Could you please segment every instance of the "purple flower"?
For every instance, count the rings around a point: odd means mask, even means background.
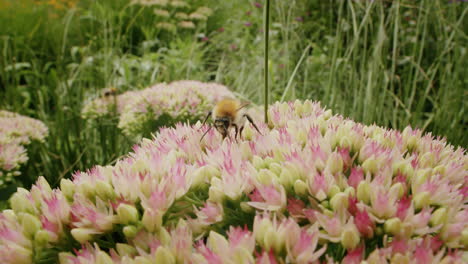
[[[252,23],[250,22],[246,22],[245,21],[244,26],[248,27],[252,26]]]
[[[258,2],[255,2],[254,5],[256,8],[262,8],[262,4]]]

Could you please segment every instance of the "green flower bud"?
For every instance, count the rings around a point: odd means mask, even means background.
[[[419,159],[419,163],[420,167],[433,167],[435,162],[435,157],[433,153],[431,152],[425,152]]]
[[[464,230],[462,232],[461,241],[462,245],[466,248],[468,247],[468,228],[464,228]]]
[[[341,234],[341,243],[344,248],[349,249],[354,249],[359,243],[360,239],[359,232],[355,226],[354,225],[350,225],[346,227],[345,227],[342,233]]]
[[[122,203],[118,206],[117,210],[117,214],[119,218],[119,222],[122,224],[136,223],[139,219],[139,215],[137,210],[134,206],[127,204]]]
[[[135,261],[132,263],[139,264],[151,264],[154,262],[152,262],[148,259],[146,257],[138,256],[136,258],[135,256]],[[204,258],[203,259],[204,261]]]
[[[248,142],[244,141],[239,143],[239,147],[241,151],[242,155],[242,160],[251,160],[253,157],[252,151]]]
[[[101,199],[106,200],[112,199],[115,197],[115,193],[111,185],[107,182],[100,180],[99,179],[96,183],[96,188],[97,194]]]
[[[269,164],[269,169],[274,173],[279,176],[281,174],[282,170],[282,166],[279,164],[275,162],[273,162]]]
[[[80,184],[79,184],[77,189],[79,193],[83,194],[86,197],[92,200],[95,198],[95,186],[89,182],[87,181],[85,181]]]
[[[154,211],[148,208],[144,211],[143,216],[141,221],[146,230],[150,232],[153,232],[161,227],[162,223],[162,213],[158,211]]]
[[[34,240],[36,245],[40,247],[42,247],[46,245],[49,241],[50,237],[48,232],[44,230],[38,230],[34,236]]]
[[[58,255],[59,263],[64,264],[72,264],[75,262],[69,260],[72,259],[75,257],[73,254],[66,252],[60,252]]]
[[[123,227],[123,232],[125,236],[127,239],[131,239],[135,237],[138,231],[139,230],[135,227],[136,226],[130,225]]]
[[[430,205],[430,193],[426,191],[424,191],[416,194],[413,199],[414,203],[415,209],[419,210],[426,206]]]
[[[230,245],[229,244],[225,237],[224,237],[218,233],[213,231],[210,231],[207,241],[207,246],[215,253],[222,253],[222,249],[225,248],[229,248]]]
[[[258,172],[257,177],[258,182],[262,184],[263,185],[270,185],[275,182],[276,177],[277,178],[275,174],[269,170],[265,169],[262,169]]]
[[[416,172],[416,176],[415,180],[416,186],[418,186],[426,182],[431,176],[431,169],[421,169]]]
[[[396,193],[398,198],[401,198],[404,194],[404,188],[402,184],[403,183],[398,182],[398,183],[393,184],[392,187],[391,187],[389,192],[392,193]]]
[[[116,245],[116,249],[119,255],[122,256],[132,256],[136,254],[137,252],[137,250],[133,247],[128,244],[121,243],[117,243]]]
[[[224,192],[222,191],[218,188],[214,186],[210,186],[209,191],[209,196],[208,200],[217,203],[222,203],[224,199]]]
[[[340,208],[347,208],[348,206],[348,197],[345,193],[341,192],[336,194],[331,198],[330,202],[331,208],[335,211],[337,211],[339,207]]]
[[[240,207],[242,211],[247,213],[251,213],[255,211],[255,209],[249,205],[247,205],[249,204],[245,202],[241,202],[240,205]]]
[[[414,229],[413,225],[410,223],[405,222],[403,223],[402,223],[400,232],[399,233],[400,236],[403,236],[407,238],[408,239],[412,236]]]
[[[446,166],[444,165],[440,165],[436,166],[433,170],[434,175],[435,174],[439,174],[443,176],[445,175],[446,170]]]
[[[12,222],[17,222],[18,220],[17,215],[14,213],[16,212],[10,209],[6,209],[8,210],[3,210],[2,213],[4,217],[8,220]]]
[[[431,219],[430,217],[430,222],[432,226],[445,225],[447,222],[448,217],[446,208],[440,207],[442,208],[439,208],[435,211],[432,214]]]
[[[353,196],[354,196],[356,192],[354,188],[350,186],[351,187],[347,187],[344,192],[348,197]]]
[[[238,247],[234,250],[234,254],[232,257],[233,263],[255,263],[255,261],[251,253],[251,252],[244,247]]]
[[[366,181],[361,181],[358,186],[357,191],[357,199],[367,204],[369,204],[370,200],[370,195],[371,191],[369,183]]]
[[[363,162],[361,166],[362,166],[363,170],[365,173],[369,173],[374,174],[378,172],[378,168],[379,169],[377,160],[374,158],[369,158]]]
[[[341,157],[338,153],[332,153],[329,157],[326,163],[326,170],[328,170],[331,174],[335,174],[343,171],[343,161]]]
[[[299,100],[295,100],[294,105],[295,114],[299,117],[301,117],[304,110],[303,107],[302,102]]]
[[[277,251],[275,247],[278,243],[277,240],[279,239],[277,234],[276,234],[275,230],[271,229],[269,229],[265,232],[265,236],[263,238],[263,244],[266,251],[269,251],[272,247],[275,251],[275,252],[279,252],[279,250]]]
[[[76,185],[70,180],[68,179],[61,179],[60,184],[60,188],[62,192],[66,198],[71,200],[72,199],[75,192]]]
[[[403,255],[400,253],[396,253],[396,255],[395,253],[391,259],[391,263],[395,263],[408,264],[410,263],[410,260],[408,256]]]
[[[106,253],[102,251],[99,251],[96,255],[96,264],[112,264],[114,263],[110,256]]]
[[[333,184],[329,189],[328,193],[328,197],[330,197],[330,198],[341,192],[340,188],[335,184]]]
[[[158,236],[160,241],[163,246],[169,246],[171,242],[171,236],[168,231],[164,228],[160,228],[158,231]]]
[[[250,141],[252,140],[254,133],[254,132],[250,126],[248,125],[246,125],[243,130],[243,133],[242,133],[245,140]]]
[[[352,143],[350,139],[346,136],[344,136],[340,139],[339,144],[342,148],[346,148],[350,149],[352,147]]]
[[[294,190],[297,195],[302,196],[306,195],[308,192],[308,187],[306,183],[304,181],[300,180],[296,180],[294,183]]]
[[[164,263],[171,264],[176,263],[174,255],[172,254],[170,250],[166,248],[161,246],[156,250],[155,259],[155,263]]]
[[[36,210],[33,203],[27,198],[30,194],[29,191],[23,188],[18,188],[17,192],[13,194],[11,198],[10,199],[10,204],[12,208],[15,213],[24,212],[26,212],[34,214]]]
[[[95,232],[94,230],[86,228],[75,228],[71,230],[71,234],[75,240],[77,240],[79,243],[84,244],[84,243],[93,239],[93,235]]]
[[[396,217],[394,218],[393,218],[386,220],[384,224],[384,228],[385,232],[394,235],[398,235],[401,230],[401,228],[402,224],[400,219]]]
[[[306,114],[310,114],[312,111],[313,105],[311,101],[309,100],[305,100],[303,103],[303,113]]]
[[[262,218],[264,219],[261,219],[257,229],[254,233],[256,241],[259,243],[263,244],[265,241],[265,237],[268,231],[274,229],[270,220],[266,218]]]
[[[254,157],[253,155],[252,163],[254,167],[258,170],[263,169],[261,168],[265,168],[265,165],[263,159],[260,157],[255,155]]]
[[[19,218],[20,218],[23,229],[23,231],[27,236],[32,237],[42,226],[41,221],[35,216],[28,213],[20,213]]]

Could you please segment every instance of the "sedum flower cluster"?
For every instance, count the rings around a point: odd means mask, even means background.
[[[197,25],[205,21],[213,14],[213,10],[210,8],[205,6],[201,6],[192,1],[182,0],[133,0],[131,4],[144,6],[155,7],[153,11],[154,15],[159,21],[156,25],[157,28],[170,32],[174,32],[178,29],[195,29]]]
[[[159,119],[165,125],[179,121],[190,120],[198,120],[205,116],[211,110],[215,103],[224,97],[234,97],[234,94],[226,87],[222,85],[214,83],[205,83],[197,81],[177,81],[168,84],[164,83],[158,84],[140,91],[131,91],[115,96],[104,96],[88,103],[83,109],[82,114],[83,118],[90,118],[92,119],[113,113],[115,111],[119,117],[119,122],[118,127],[122,129],[124,133],[129,136],[136,136],[141,134],[152,124],[156,124]]]
[[[0,187],[13,180],[13,177],[20,175],[19,169],[21,165],[27,162],[28,158],[25,146],[29,145],[33,139],[42,142],[43,142],[48,133],[48,129],[41,121],[4,110],[0,110]]]
[[[213,129],[200,141],[206,127],[182,125],[161,129],[153,140],[145,139],[129,155],[112,166],[98,166],[86,172],[76,172],[72,180],[62,179],[59,189],[52,190],[43,177],[29,190],[20,188],[11,198],[11,208],[0,215],[0,263],[27,263],[43,261],[48,258],[65,264],[96,263],[361,263],[466,263],[468,240],[468,158],[463,148],[456,149],[442,140],[409,128],[401,132],[357,123],[322,109],[318,103],[296,101],[292,103],[276,103],[269,110],[270,121],[268,125],[257,120],[261,135],[247,124],[240,140],[225,140]]]

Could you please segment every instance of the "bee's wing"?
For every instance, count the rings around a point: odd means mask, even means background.
[[[238,111],[251,104],[249,103],[251,102],[242,102],[240,106],[235,110]]]

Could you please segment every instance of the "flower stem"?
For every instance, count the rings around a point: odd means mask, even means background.
[[[264,34],[265,32],[264,39],[265,46],[264,47],[265,51],[264,56],[264,91],[264,97],[265,95],[264,102],[264,108],[265,116],[264,114],[265,123],[269,124],[268,123],[268,91],[269,93],[268,84],[268,75],[269,69],[268,65],[269,35],[269,18],[270,0],[266,0],[266,3],[264,11]]]

